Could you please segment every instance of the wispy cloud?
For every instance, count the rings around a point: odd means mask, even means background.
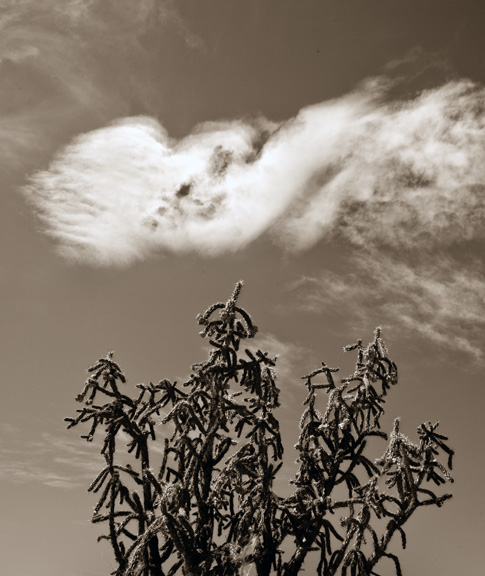
[[[159,122],[146,118],[129,118],[77,138],[56,156],[48,171],[36,173],[25,193],[44,222],[46,232],[56,239],[60,252],[68,258],[93,264],[124,265],[162,251],[195,251],[210,255],[241,248],[264,233],[270,233],[276,241],[291,250],[304,250],[324,238],[339,236],[356,245],[368,243],[407,247],[448,243],[483,236],[485,217],[485,134],[484,89],[466,81],[448,84],[406,101],[385,102],[387,81],[371,80],[346,97],[303,109],[295,118],[279,125],[260,119],[251,123],[240,121],[211,123],[198,126],[190,136],[179,141],[171,140]]]
[[[435,255],[413,264],[385,254],[372,251],[362,251],[353,257],[345,272],[337,273],[326,271],[318,276],[301,278],[291,287],[297,290],[302,307],[312,312],[331,314],[333,310],[345,309],[347,321],[355,329],[368,328],[382,323],[389,333],[415,339],[416,336],[433,343],[435,348],[464,353],[477,360],[484,358],[483,336],[485,332],[485,277],[483,264],[475,260],[466,264],[449,257]]]
[[[19,178],[29,171],[45,166],[55,149],[87,126],[91,127],[105,124],[116,117],[128,114],[133,103],[141,107],[160,96],[148,71],[154,57],[144,43],[153,37],[164,33],[164,23],[180,20],[174,7],[166,0],[140,0],[135,3],[128,0],[6,0],[1,3],[0,26],[0,167],[4,173]],[[191,35],[189,30],[180,30],[184,35]]]
[[[73,478],[63,474],[50,471],[37,464],[23,460],[12,460],[1,463],[0,467],[0,479],[16,483],[26,483],[33,482],[56,488],[70,488],[80,486],[79,482],[74,481]]]
[[[79,439],[59,438],[44,432],[39,440],[22,442],[19,436],[19,431],[13,428],[5,429],[3,431],[3,440],[0,446],[0,480],[16,483],[39,483],[56,488],[72,488],[82,486],[87,486],[103,466],[104,461],[96,447],[90,444],[86,448]]]
[[[485,216],[485,149],[483,145],[485,130],[484,89],[464,80],[425,92],[414,100],[383,103],[374,99],[369,107],[355,120],[351,118],[336,144],[340,156],[331,175],[318,185],[316,191],[301,202],[285,222],[288,244],[293,248],[299,249],[311,246],[325,234],[337,233],[358,246],[371,243],[388,246],[405,247],[442,244],[483,236]]]
[[[192,31],[177,10],[176,0],[164,0],[163,2],[159,2],[158,7],[158,14],[162,21],[169,24],[173,28],[180,34],[188,46],[193,49],[204,50],[206,49],[203,39]]]

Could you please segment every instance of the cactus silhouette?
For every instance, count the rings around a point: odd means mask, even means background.
[[[337,370],[324,364],[303,378],[307,391],[297,445],[298,457],[293,494],[283,497],[275,494],[274,481],[283,463],[283,448],[276,411],[279,405],[279,391],[276,385],[276,359],[247,343],[258,333],[249,314],[237,304],[243,283],[238,282],[228,302],[215,304],[197,318],[211,347],[207,361],[193,365],[190,377],[182,385],[164,379],[157,384],[138,384],[135,397],[124,394],[125,376],[111,353],[89,368],[89,376],[77,400],[83,404],[75,418],[66,418],[69,428],[85,422],[91,426],[84,438],[91,442],[96,435],[104,436],[101,449],[106,465],[87,489],[99,496],[91,522],[105,524],[107,533],[99,538],[110,542],[117,567],[115,576],[228,576],[247,573],[250,567],[257,576],[293,576],[300,573],[309,554],[318,554],[317,575],[372,576],[377,563],[387,557],[401,576],[399,557],[387,550],[393,536],[399,533],[403,548],[407,544],[403,525],[420,506],[441,505],[451,494],[436,495],[435,488],[450,480],[453,452],[446,443],[447,438],[436,431],[438,425],[427,422],[418,427],[419,444],[415,444],[400,432],[398,418],[389,437],[379,428],[386,396],[397,382],[397,371],[377,328],[372,342],[365,348],[360,341],[344,349],[358,354],[354,374],[335,383]],[[388,441],[382,457],[372,461],[365,453],[368,442],[376,437]],[[317,407],[320,394],[328,395],[327,408],[321,413]],[[438,459],[441,453],[447,459],[445,466]]]

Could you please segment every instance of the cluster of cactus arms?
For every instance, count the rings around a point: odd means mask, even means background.
[[[91,521],[105,524],[107,533],[100,537],[111,543],[117,568],[115,576],[227,576],[243,574],[294,576],[300,572],[309,554],[318,556],[317,575],[377,576],[376,566],[384,557],[393,563],[398,576],[402,573],[397,556],[387,548],[396,531],[406,545],[403,525],[420,506],[442,504],[450,495],[436,495],[434,487],[452,479],[449,473],[453,451],[445,444],[447,438],[436,431],[437,424],[424,423],[418,429],[419,445],[400,433],[397,419],[382,458],[372,461],[366,455],[367,442],[373,437],[388,438],[379,428],[385,396],[397,381],[397,372],[377,329],[373,342],[366,347],[360,342],[345,349],[358,353],[355,373],[335,384],[335,370],[324,365],[303,378],[308,391],[296,447],[299,455],[293,494],[283,497],[275,493],[275,478],[283,463],[283,448],[276,411],[280,394],[275,382],[275,357],[240,345],[258,332],[249,315],[238,304],[241,281],[228,302],[215,304],[197,318],[212,347],[207,361],[193,366],[192,373],[182,386],[164,379],[157,384],[139,384],[136,398],[123,394],[124,375],[110,353],[89,369],[89,377],[77,401],[84,403],[75,418],[67,418],[70,427],[89,422],[87,441],[104,434],[102,449],[106,464],[88,489],[100,496]],[[319,412],[317,395],[328,394],[327,410]],[[447,467],[438,460],[440,452],[447,456]]]

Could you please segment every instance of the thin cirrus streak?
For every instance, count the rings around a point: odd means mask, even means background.
[[[184,38],[187,45],[196,49],[203,48],[203,43],[184,24],[171,0],[41,0],[3,0],[0,4],[0,167],[3,175],[18,179],[46,163],[60,143],[68,141],[83,128],[102,125],[119,116],[127,115],[133,103],[142,108],[149,107],[149,103],[160,99],[160,89],[153,77],[152,66],[157,60],[156,50],[147,47],[145,40],[163,36],[169,28]]]
[[[412,100],[386,102],[386,80],[370,80],[345,97],[305,108],[294,118],[278,125],[262,118],[249,122],[239,120],[201,124],[183,140],[172,140],[156,120],[144,117],[127,118],[80,136],[58,153],[47,170],[33,175],[24,193],[42,220],[45,232],[54,238],[61,254],[70,259],[96,265],[126,265],[161,251],[195,251],[209,256],[240,249],[267,232],[287,250],[303,250],[336,233],[356,246],[370,243],[398,247],[441,245],[482,236],[485,217],[485,139],[484,89],[467,81],[454,82],[426,92]]]
[[[89,484],[99,471],[103,459],[96,455],[96,448],[91,445],[87,445],[86,449],[80,448],[75,440],[65,438],[61,439],[47,433],[43,433],[39,440],[26,442],[22,441],[19,437],[18,430],[8,424],[1,427],[4,438],[4,444],[0,446],[0,479],[15,484],[23,484],[33,482],[56,488],[68,489]]]
[[[433,343],[437,349],[443,348],[460,352],[480,363],[484,357],[483,336],[485,329],[485,272],[483,264],[477,261],[465,263],[448,256],[438,255],[427,256],[413,265],[394,256],[372,250],[358,251],[350,260],[350,265],[344,275],[326,271],[320,275],[302,277],[290,287],[297,292],[300,306],[310,312],[329,314],[333,310],[345,309],[354,330],[375,325],[381,323],[395,334],[419,336]]]

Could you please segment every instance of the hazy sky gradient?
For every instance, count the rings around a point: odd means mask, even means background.
[[[426,1],[259,1],[63,0],[14,0],[0,2],[0,170],[2,174],[0,266],[3,388],[0,433],[0,478],[3,498],[0,519],[0,555],[5,576],[102,576],[115,569],[108,545],[96,544],[97,529],[88,524],[94,501],[85,491],[101,462],[95,448],[64,429],[63,417],[71,415],[88,366],[113,349],[132,386],[138,382],[183,377],[206,353],[194,316],[214,301],[226,299],[239,278],[246,280],[242,300],[262,332],[255,344],[280,356],[281,416],[288,462],[280,487],[290,477],[304,388],[298,378],[324,361],[349,373],[353,359],[342,354],[342,347],[358,338],[371,339],[374,327],[381,324],[392,356],[400,367],[401,383],[388,400],[388,429],[394,416],[402,416],[402,430],[411,436],[423,420],[439,420],[457,454],[453,500],[437,511],[425,510],[408,524],[408,549],[401,554],[405,574],[478,574],[483,566],[484,505],[477,495],[485,468],[481,416],[485,329],[485,8],[477,2]]]

